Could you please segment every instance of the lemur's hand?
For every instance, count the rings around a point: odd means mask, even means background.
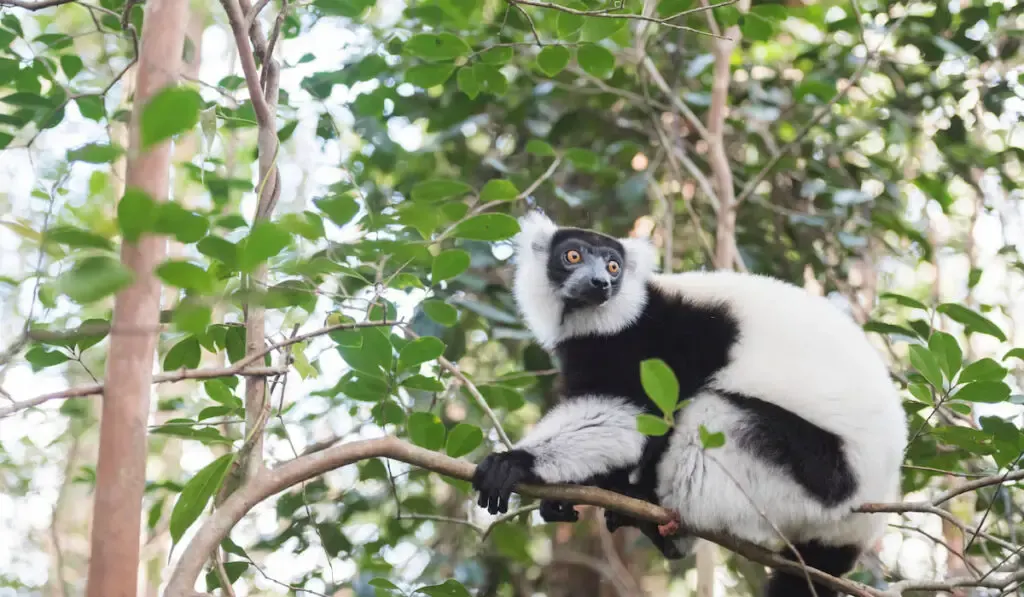
[[[515,486],[521,482],[536,482],[537,478],[533,472],[534,456],[526,451],[516,449],[507,452],[490,454],[478,465],[472,479],[472,487],[480,493],[477,505],[487,509],[491,515],[507,512],[509,498]]]

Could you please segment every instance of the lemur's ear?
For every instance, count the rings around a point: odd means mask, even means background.
[[[532,210],[525,215],[519,218],[520,231],[516,237],[516,252],[522,254],[528,251],[542,252],[549,247],[551,238],[559,227],[549,218],[538,210]]]
[[[625,250],[626,267],[625,275],[638,275],[642,278],[646,278],[656,270],[657,260],[657,253],[649,239],[645,238],[624,238],[619,240],[622,244]]]

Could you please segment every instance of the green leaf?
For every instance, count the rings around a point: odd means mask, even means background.
[[[64,352],[57,350],[50,351],[41,346],[34,346],[25,353],[25,359],[30,363],[32,371],[36,372],[42,369],[67,362],[69,358]]]
[[[640,362],[640,372],[641,382],[646,394],[666,415],[671,415],[674,411],[679,398],[679,386],[676,376],[670,367],[662,359],[648,359]]]
[[[291,241],[290,235],[274,223],[266,220],[259,220],[241,244],[239,259],[239,266],[241,270],[247,272],[253,270],[256,266],[281,252]]]
[[[179,342],[168,351],[165,357],[163,365],[164,372],[184,368],[188,369],[198,367],[201,355],[201,347],[198,339],[194,336],[188,336]]]
[[[968,333],[973,332],[989,335],[997,338],[1002,341],[1007,341],[1007,337],[999,327],[980,314],[968,308],[958,304],[950,303],[945,303],[938,306],[937,310],[941,313],[945,314],[955,321],[965,325]]]
[[[61,55],[60,60],[61,68],[69,80],[74,78],[78,73],[82,71],[84,64],[82,60],[79,56],[72,54]]]
[[[1010,395],[1010,389],[1004,382],[990,381],[977,381],[964,386],[952,396],[953,399],[976,403],[1000,403],[1006,401]]]
[[[771,22],[764,19],[754,14],[741,15],[740,22],[740,27],[744,37],[749,40],[754,41],[764,41],[770,39],[774,32],[774,28]]]
[[[208,218],[191,210],[185,209],[175,202],[171,201],[165,201],[157,205],[157,213],[156,220],[153,226],[153,231],[159,233],[173,235],[177,241],[186,244],[197,242],[204,237],[210,227]]]
[[[318,209],[322,212],[334,223],[338,226],[342,227],[349,223],[359,210],[359,206],[355,199],[346,195],[341,195],[336,197],[328,198],[315,199],[314,203]]]
[[[879,299],[891,299],[899,304],[913,309],[928,310],[926,305],[917,300],[907,296],[890,292],[888,292],[879,294]]]
[[[143,233],[151,231],[156,222],[158,213],[156,204],[146,192],[135,187],[129,187],[117,206],[117,221],[125,241],[133,243],[137,241]]]
[[[115,293],[131,284],[134,278],[132,272],[126,268],[117,260],[104,256],[92,256],[81,260],[70,270],[61,275],[57,280],[56,290],[66,295],[78,304],[85,304],[92,303]]]
[[[596,42],[614,35],[627,26],[629,20],[614,18],[597,18],[591,17],[586,19],[581,32],[580,40],[586,42]]]
[[[412,187],[411,194],[412,201],[433,202],[441,201],[450,198],[467,194],[474,190],[467,184],[460,181],[448,179],[434,179],[418,183]]]
[[[398,362],[399,369],[407,369],[436,359],[443,354],[445,345],[440,339],[433,337],[422,337],[414,340],[405,345],[400,351]]]
[[[592,151],[580,148],[572,148],[565,151],[566,158],[577,168],[584,171],[596,171],[600,164],[598,156]]]
[[[180,288],[197,291],[201,293],[210,291],[214,287],[215,280],[209,273],[200,266],[184,260],[167,260],[156,268],[155,274],[167,284]]]
[[[582,28],[585,22],[585,17],[565,12],[559,12],[556,18],[556,28],[558,39],[569,40],[573,39],[575,34]],[[563,5],[569,8],[573,8],[579,10],[586,10],[585,6],[578,2],[571,2]]]
[[[915,369],[929,381],[935,387],[941,389],[943,386],[943,376],[939,365],[935,357],[927,348],[920,345],[911,345],[909,349],[911,363]]]
[[[202,98],[195,90],[178,86],[163,89],[150,99],[142,109],[140,121],[140,138],[142,149],[147,149],[180,133],[188,131],[195,127],[199,120]]]
[[[483,434],[480,428],[474,425],[463,423],[458,423],[451,431],[448,435],[446,450],[448,456],[455,458],[463,456],[470,453],[478,447],[483,442]]]
[[[661,0],[657,5],[657,13],[659,17],[664,18],[672,17],[690,9],[694,7],[694,0]]]
[[[431,273],[431,280],[435,284],[455,277],[467,270],[470,265],[470,256],[468,252],[458,249],[452,249],[440,253],[434,258]]]
[[[438,64],[424,64],[413,66],[406,71],[405,78],[406,82],[427,89],[444,83],[451,75],[455,68],[455,64],[440,63]]]
[[[958,383],[966,383],[980,381],[1002,381],[1007,374],[1007,369],[991,358],[983,358],[965,367],[958,379]]]
[[[945,373],[947,379],[952,380],[960,369],[963,357],[961,349],[956,339],[949,334],[939,331],[935,331],[929,339],[929,346],[931,353],[935,356],[937,361],[941,368]]]
[[[668,432],[670,425],[665,419],[661,418],[646,413],[637,415],[636,420],[637,430],[641,433],[648,436],[661,436]]]
[[[543,141],[536,139],[532,139],[525,145],[525,150],[529,153],[542,157],[552,157],[556,155],[555,151],[551,145]]]
[[[110,250],[114,249],[112,243],[107,239],[94,233],[72,226],[53,226],[44,235],[44,244],[49,243],[63,244],[73,248],[92,248]]]
[[[563,46],[547,46],[542,49],[537,58],[537,64],[540,70],[549,77],[553,77],[563,70],[569,63],[571,56],[570,50]]]
[[[84,96],[74,99],[82,116],[97,122],[101,120],[105,114],[105,107],[102,98],[98,96]]]
[[[411,441],[418,446],[431,450],[438,450],[444,445],[445,439],[445,428],[442,422],[433,413],[425,412],[414,412],[409,417],[407,425]]]
[[[934,400],[932,394],[930,386],[918,383],[911,383],[908,388],[911,394],[920,401],[927,404],[934,404]]]
[[[1005,361],[1011,358],[1016,358],[1024,361],[1024,348],[1017,347],[1010,350],[1004,356],[1002,360]]]
[[[496,213],[487,213],[474,216],[458,224],[452,231],[453,237],[465,239],[492,242],[510,238],[519,232],[519,224],[515,219],[508,215]]]
[[[582,69],[587,73],[600,79],[605,79],[611,76],[615,67],[615,57],[611,52],[603,47],[593,44],[586,44],[581,46],[577,50],[577,61]]]
[[[200,253],[221,262],[230,268],[236,267],[238,258],[238,249],[236,245],[218,236],[208,236],[197,242],[197,248]]]
[[[94,164],[103,164],[112,162],[123,153],[122,149],[116,145],[104,144],[90,143],[75,149],[67,151],[66,158],[69,161],[77,161]]]
[[[458,310],[440,300],[430,299],[421,303],[423,310],[430,319],[441,325],[448,327],[456,324],[458,320]]]
[[[456,76],[458,89],[471,99],[475,99],[479,94],[484,84],[479,80],[475,69],[470,66],[465,66],[460,68]]]
[[[786,19],[788,15],[785,6],[778,4],[760,4],[750,8],[750,13],[755,14],[764,19],[771,21],[778,21]]]
[[[186,531],[197,519],[221,485],[235,458],[235,453],[229,453],[221,456],[202,469],[183,486],[171,514],[169,527],[173,543],[177,543]]]
[[[501,179],[492,179],[487,182],[481,190],[480,195],[481,201],[489,202],[490,201],[511,201],[517,199],[519,192],[515,185],[509,181]]]
[[[699,430],[699,434],[702,445],[705,449],[711,449],[718,448],[725,445],[725,436],[723,432],[716,432],[712,433],[708,431],[704,425],[700,425]]]
[[[416,589],[415,593],[422,593],[428,595],[428,597],[471,597],[470,594],[461,583],[453,579],[450,579],[439,585],[426,586]]]
[[[404,47],[408,53],[425,59],[438,60],[448,60],[467,55],[472,51],[469,45],[459,37],[449,33],[433,34],[429,32],[415,35],[407,41]]]
[[[505,46],[492,46],[484,50],[480,50],[479,55],[480,59],[487,64],[502,65],[506,64],[513,58],[514,54],[513,48]]]
[[[429,392],[439,392],[443,391],[445,386],[439,380],[417,374],[402,381],[401,385],[407,388]]]
[[[338,352],[350,367],[362,373],[383,379],[383,373],[391,370],[393,355],[393,347],[385,332],[377,328],[365,328],[356,332],[362,339],[361,343],[355,346],[349,345],[339,345]],[[332,340],[336,336],[331,334]]]

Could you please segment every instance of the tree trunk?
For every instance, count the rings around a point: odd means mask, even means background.
[[[143,235],[136,243],[123,242],[121,254],[122,263],[134,273],[134,282],[118,294],[115,300],[103,402],[87,593],[88,597],[133,597],[137,594],[142,505],[147,451],[146,436],[155,345],[158,336],[160,285],[152,272],[164,255],[166,241],[160,236]],[[188,4],[186,0],[151,0],[144,5],[146,11],[139,58],[137,83],[131,121],[131,152],[127,166],[126,187],[138,187],[158,202],[166,199],[169,178],[170,142],[161,143],[146,151],[138,151],[140,109],[161,89],[176,82],[181,63]]]

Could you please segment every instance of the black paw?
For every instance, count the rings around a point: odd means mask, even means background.
[[[478,505],[488,510],[491,515],[507,512],[509,498],[516,485],[521,482],[537,482],[533,473],[534,457],[527,452],[520,450],[512,450],[507,452],[490,454],[478,465],[472,480],[472,486],[479,494]]]
[[[577,522],[579,518],[579,514],[574,508],[574,504],[566,501],[542,500],[540,504],[539,512],[543,520],[548,523],[557,522]]]

